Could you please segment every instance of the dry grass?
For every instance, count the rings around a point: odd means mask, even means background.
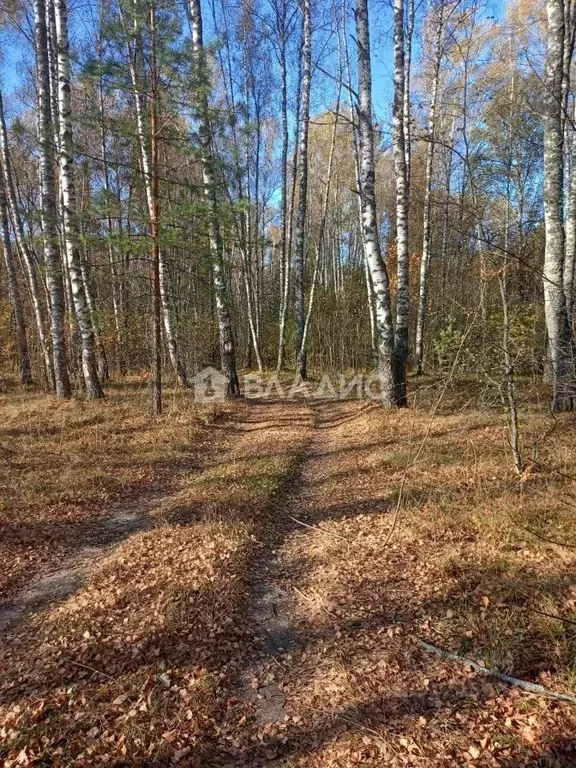
[[[570,503],[576,484],[576,427],[572,416],[562,416],[550,437],[551,418],[533,405],[524,406],[524,452],[536,447],[541,468],[518,478],[513,471],[502,416],[495,410],[471,408],[471,387],[450,391],[416,465],[409,464],[428,428],[430,396],[420,408],[401,413],[369,412],[330,430],[308,472],[309,491],[305,500],[307,518],[329,530],[293,537],[287,549],[288,561],[307,564],[300,574],[298,609],[302,626],[311,640],[294,666],[290,684],[293,712],[309,711],[306,727],[296,727],[291,738],[302,766],[378,765],[442,766],[471,764],[484,766],[575,765],[574,738],[576,715],[572,707],[528,697],[479,680],[454,665],[423,655],[417,644],[418,637],[480,660],[488,666],[574,695],[576,646],[575,505]],[[398,528],[387,548],[381,545],[387,539],[403,473],[407,475]],[[528,532],[527,528],[571,548],[553,545]],[[319,419],[334,421],[333,411],[319,409]],[[469,402],[460,414],[457,401]]]
[[[230,689],[245,667],[250,647],[245,605],[254,575],[252,570],[264,546],[261,539],[277,497],[293,472],[303,432],[299,424],[260,429],[261,417],[253,421],[252,409],[241,404],[233,405],[234,421],[220,415],[210,427],[198,426],[194,461],[181,462],[180,452],[165,454],[157,445],[173,430],[170,446],[203,416],[185,403],[159,422],[141,422],[156,453],[154,466],[178,468],[178,478],[160,504],[149,511],[153,529],[135,534],[115,549],[98,557],[85,583],[71,597],[22,622],[0,652],[0,762],[5,765],[169,765],[174,761],[203,760],[202,756],[238,740],[232,728],[237,718]],[[119,407],[124,415],[131,405],[122,399]],[[136,411],[131,424],[146,418]]]
[[[195,405],[189,392],[167,390],[165,414],[157,420],[150,416],[148,387],[136,380],[123,385],[111,387],[106,402],[87,403],[76,400],[60,402],[50,395],[14,389],[0,396],[0,520],[3,535],[0,541],[0,562],[4,563],[0,577],[0,594],[5,600],[38,569],[54,568],[76,548],[76,534],[83,523],[108,517],[117,506],[135,503],[141,495],[177,487],[183,474],[196,464],[211,430],[205,424],[216,416],[214,409]]]
[[[70,550],[54,541],[53,526],[61,517],[74,530],[135,495],[163,490],[162,503],[148,511],[153,529],[136,534],[99,559],[85,583],[72,597],[29,619],[0,651],[0,760],[7,765],[104,765],[261,766],[279,757],[285,766],[406,766],[440,768],[455,766],[574,766],[576,714],[570,706],[519,693],[422,652],[419,637],[558,691],[575,693],[576,621],[575,557],[576,427],[572,415],[553,420],[540,405],[541,392],[523,387],[523,453],[536,461],[521,479],[514,474],[501,413],[485,406],[492,399],[472,381],[449,390],[417,464],[406,469],[429,425],[429,408],[437,391],[426,381],[415,408],[401,412],[360,409],[358,403],[237,404],[226,414],[201,411],[176,392],[171,409],[158,421],[150,421],[146,392],[128,388],[117,390],[104,405],[57,404],[44,396],[11,394],[0,401],[5,429],[14,433],[9,472],[0,470],[12,501],[5,507],[8,526],[31,525],[42,544],[30,544],[30,562],[39,569],[65,558]],[[300,644],[272,664],[286,697],[287,721],[261,727],[238,682],[255,661],[250,604],[264,562],[278,556],[283,585],[295,598],[294,625]],[[407,474],[397,530],[386,548],[386,542],[403,475]],[[81,499],[65,471],[73,460],[83,478]],[[289,514],[317,528],[284,528]],[[25,485],[13,470],[24,467]],[[2,541],[8,559],[15,553]]]

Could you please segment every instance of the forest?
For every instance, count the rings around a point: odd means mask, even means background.
[[[0,764],[6,766],[358,767],[363,766],[557,768],[576,766],[576,369],[575,286],[576,264],[576,0],[1,0],[0,19]]]

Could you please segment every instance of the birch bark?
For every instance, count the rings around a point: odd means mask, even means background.
[[[43,235],[47,286],[50,303],[50,328],[55,388],[57,396],[63,398],[72,397],[67,365],[65,337],[64,304],[64,292],[62,276],[62,263],[58,249],[58,235],[56,227],[56,194],[54,172],[54,157],[52,136],[54,128],[52,120],[50,104],[50,77],[47,45],[46,12],[46,0],[34,0],[35,43],[37,62],[38,84],[38,120],[39,154],[42,204],[41,209],[41,220]]]
[[[396,181],[396,211],[397,259],[396,324],[394,338],[394,347],[396,398],[397,405],[404,407],[407,403],[406,380],[408,353],[409,293],[408,213],[408,182],[406,158],[404,107],[405,81],[404,22],[404,0],[394,0],[394,87],[393,120],[394,165]]]
[[[64,242],[74,308],[81,339],[81,361],[87,399],[98,399],[104,397],[97,371],[95,348],[95,336],[83,278],[77,220],[73,138],[71,115],[71,97],[69,47],[67,9],[66,0],[53,0],[55,19],[57,52],[59,139],[58,145],[59,151],[60,187],[62,199]]]
[[[568,183],[568,190],[566,206],[565,252],[563,271],[563,283],[568,321],[571,333],[573,329],[573,310],[574,276],[576,260],[576,130],[573,129],[570,149],[571,159],[571,173]],[[573,115],[576,120],[576,100]]]
[[[290,251],[288,245],[288,144],[289,140],[288,127],[287,72],[287,55],[286,2],[281,0],[280,9],[277,13],[278,19],[277,25],[278,29],[281,84],[281,111],[282,133],[281,166],[281,233],[280,256],[280,301],[279,324],[279,339],[277,363],[277,371],[281,370],[284,363],[284,343],[289,284],[290,264]]]
[[[304,344],[305,308],[304,292],[305,236],[307,209],[308,177],[308,148],[311,72],[311,0],[303,0],[303,22],[302,55],[303,66],[301,127],[299,153],[298,205],[295,236],[294,265],[296,341],[296,374],[303,379],[307,378],[307,368],[306,349]]]
[[[11,160],[8,145],[8,136],[3,106],[2,95],[0,91],[0,158],[4,176],[7,201],[16,242],[26,273],[36,328],[42,359],[46,384],[50,388],[54,388],[54,378],[49,346],[46,337],[43,313],[35,261],[27,241],[21,216],[12,171]]]
[[[415,19],[415,0],[407,0],[408,4],[406,25],[405,44],[404,88],[403,103],[404,148],[405,146],[407,190],[409,195],[411,175],[412,122],[411,117],[411,79],[412,57],[412,48]]]
[[[240,396],[240,391],[236,365],[235,342],[229,310],[227,292],[224,278],[222,258],[222,241],[219,227],[211,141],[211,130],[207,89],[207,79],[200,0],[190,0],[190,12],[194,60],[197,75],[200,85],[198,96],[199,133],[204,191],[205,198],[209,212],[209,242],[212,261],[212,268],[215,300],[219,329],[221,365],[222,372],[227,380],[227,396]]]
[[[433,69],[432,87],[429,111],[428,128],[428,137],[425,178],[425,191],[423,221],[423,241],[420,274],[419,295],[415,347],[415,368],[418,375],[422,374],[423,358],[423,335],[426,316],[428,285],[428,278],[431,255],[431,214],[432,176],[434,161],[437,99],[441,63],[443,52],[444,0],[440,0],[439,16],[437,20],[437,32],[436,36]]]
[[[18,348],[18,358],[21,384],[27,385],[32,383],[32,378],[24,314],[14,261],[9,229],[9,221],[2,163],[0,161],[0,240],[3,250],[7,277],[9,298],[12,305]]]
[[[573,368],[569,328],[563,284],[564,253],[565,239],[563,216],[563,141],[562,94],[565,22],[563,0],[546,0],[548,27],[545,75],[544,114],[544,192],[545,246],[543,278],[546,323],[553,376],[553,411],[571,411],[573,404]]]
[[[365,257],[369,268],[375,304],[378,369],[383,404],[391,406],[396,402],[394,374],[394,338],[388,273],[381,252],[377,221],[375,193],[374,136],[372,117],[371,71],[369,22],[367,0],[356,0],[356,31],[358,55],[359,89],[358,118],[360,153],[360,191],[362,202],[362,226]]]

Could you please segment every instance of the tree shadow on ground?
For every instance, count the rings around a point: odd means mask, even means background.
[[[98,717],[104,725],[115,715],[109,707],[123,689],[134,692],[134,679],[150,681],[143,685],[157,712],[165,711],[165,718],[158,721],[158,729],[165,729],[167,720],[179,721],[186,706],[179,699],[178,681],[196,668],[203,668],[216,683],[198,705],[202,716],[189,722],[194,747],[188,765],[207,766],[261,766],[278,759],[297,760],[319,752],[345,732],[358,739],[376,737],[383,727],[395,738],[400,737],[415,718],[434,719],[442,708],[481,707],[486,697],[481,681],[474,678],[455,682],[439,681],[435,689],[420,688],[402,693],[386,694],[311,717],[311,722],[289,724],[282,739],[274,737],[255,743],[249,725],[254,709],[242,698],[243,674],[263,656],[262,641],[252,617],[254,594],[273,552],[277,551],[291,534],[302,527],[286,513],[302,487],[302,464],[308,446],[304,443],[288,451],[293,467],[263,505],[217,503],[215,499],[173,506],[165,519],[201,536],[200,522],[217,514],[226,524],[254,522],[256,533],[231,560],[215,562],[216,580],[198,591],[191,584],[177,582],[168,598],[171,626],[153,630],[129,644],[113,644],[117,668],[99,669],[100,659],[107,657],[102,642],[77,636],[67,639],[66,657],[72,664],[55,656],[51,661],[59,672],[57,676],[43,676],[41,664],[33,669],[30,677],[13,685],[4,695],[3,704],[23,704],[26,700],[57,696],[60,686],[85,685]],[[299,653],[324,644],[341,644],[343,637],[354,643],[364,633],[381,632],[391,624],[418,625],[426,614],[438,619],[446,615],[446,607],[463,599],[462,611],[479,612],[476,591],[485,586],[465,574],[445,585],[438,594],[413,595],[409,573],[399,572],[395,579],[375,575],[365,580],[363,591],[381,596],[383,611],[354,616],[354,607],[343,598],[338,614],[317,631],[308,625],[295,627],[300,637]],[[390,503],[352,498],[349,503],[316,507],[303,521],[316,525],[344,517],[363,515],[371,510],[389,519]],[[129,589],[114,603],[117,621],[131,608]],[[172,758],[170,743],[160,744],[154,765],[170,765]],[[80,720],[67,734],[65,744],[85,739],[86,725]],[[316,565],[311,556],[292,563],[297,573],[304,574]],[[148,765],[143,750],[136,745],[127,765]],[[136,732],[150,730],[150,716],[145,712],[132,723]],[[245,729],[238,724],[247,716],[247,734],[227,746],[225,739]],[[155,677],[157,668],[169,670],[175,689]],[[498,577],[503,595],[510,593],[514,579]],[[99,612],[103,620],[113,612],[109,604],[87,608]],[[300,426],[307,421],[296,414],[294,419],[286,419],[285,428]],[[537,760],[554,759],[554,751],[546,745]],[[330,406],[323,404],[311,409],[320,420]],[[422,665],[422,654],[411,651],[407,660]],[[385,760],[386,755],[370,754],[366,760]],[[369,751],[382,747],[372,743],[359,746]],[[445,762],[434,765],[453,765],[455,757],[447,755]],[[531,762],[510,762],[509,766],[531,766]],[[56,706],[48,716],[59,722]],[[263,458],[258,444],[252,458]],[[249,406],[245,423],[258,423],[251,420]],[[362,593],[354,594],[355,601],[362,603]],[[261,483],[262,475],[257,472],[254,478]]]

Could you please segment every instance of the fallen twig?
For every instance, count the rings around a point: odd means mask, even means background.
[[[576,626],[576,621],[554,614],[550,613],[534,608],[516,603],[505,603],[496,607],[497,609],[508,610],[513,610],[515,609],[532,613],[572,625]],[[525,599],[529,600],[533,599],[530,595],[524,594]]]
[[[78,667],[83,668],[97,674],[101,675],[114,682],[115,682],[115,678],[114,678],[106,673],[92,667],[79,662],[76,662],[68,658],[63,657],[63,660],[73,665]]]
[[[326,533],[335,537],[343,540],[350,544],[353,543],[350,539],[323,527],[306,523],[288,514],[288,518],[300,525],[313,530],[317,530]]]
[[[576,549],[576,546],[565,543],[552,539],[546,537],[538,533],[532,529],[527,526],[521,526],[522,530],[527,532],[539,539],[545,542],[558,546],[569,549]]]
[[[527,608],[528,611],[545,617],[576,626],[576,621],[569,619],[553,614],[537,609],[531,608]]]
[[[520,688],[530,693],[561,701],[565,701],[576,705],[576,698],[565,694],[555,692],[540,685],[519,679],[482,666],[470,658],[461,656],[455,653],[433,645],[421,639],[419,643],[423,649],[444,659],[451,660],[470,667],[477,673],[488,677],[492,677],[506,684]]]

